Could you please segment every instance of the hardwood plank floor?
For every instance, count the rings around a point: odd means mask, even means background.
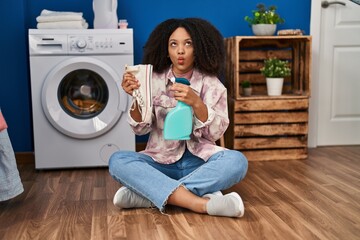
[[[19,164],[19,170],[25,190],[23,194],[11,200],[0,203],[0,239],[8,240],[23,239],[133,239],[137,240],[142,239],[194,239],[198,240],[207,239],[302,239],[360,239],[360,146],[348,146],[344,147],[323,147],[309,150],[309,158],[305,160],[250,162],[248,173],[245,180],[225,192],[236,191],[242,196],[246,209],[245,216],[240,219],[209,216],[198,214],[176,207],[167,207],[167,215],[159,213],[156,209],[136,209],[119,211],[112,205],[112,197],[120,185],[110,177],[107,168],[36,171],[33,164]]]

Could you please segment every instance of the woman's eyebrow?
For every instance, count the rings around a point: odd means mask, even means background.
[[[175,39],[169,39],[169,43],[171,41],[192,41],[192,38],[189,38],[181,40]]]

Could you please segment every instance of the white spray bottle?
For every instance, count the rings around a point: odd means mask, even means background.
[[[118,28],[117,6],[117,0],[93,0],[94,22],[94,29],[107,29]]]

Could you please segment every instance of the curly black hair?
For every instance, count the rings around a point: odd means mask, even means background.
[[[198,18],[173,19],[175,18],[166,20],[158,25],[151,33],[144,47],[143,64],[152,64],[154,72],[162,72],[168,68],[172,64],[170,59],[168,56],[168,42],[171,35],[177,28],[182,27],[188,32],[191,37],[193,43],[195,60],[194,63],[194,67],[204,73],[211,75],[220,76],[224,68],[225,56],[224,40],[222,35],[216,27],[206,20]]]

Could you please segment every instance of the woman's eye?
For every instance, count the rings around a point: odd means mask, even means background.
[[[177,46],[176,42],[170,42],[170,46],[173,47]]]
[[[187,46],[192,46],[192,42],[190,41],[189,41],[184,44]]]

